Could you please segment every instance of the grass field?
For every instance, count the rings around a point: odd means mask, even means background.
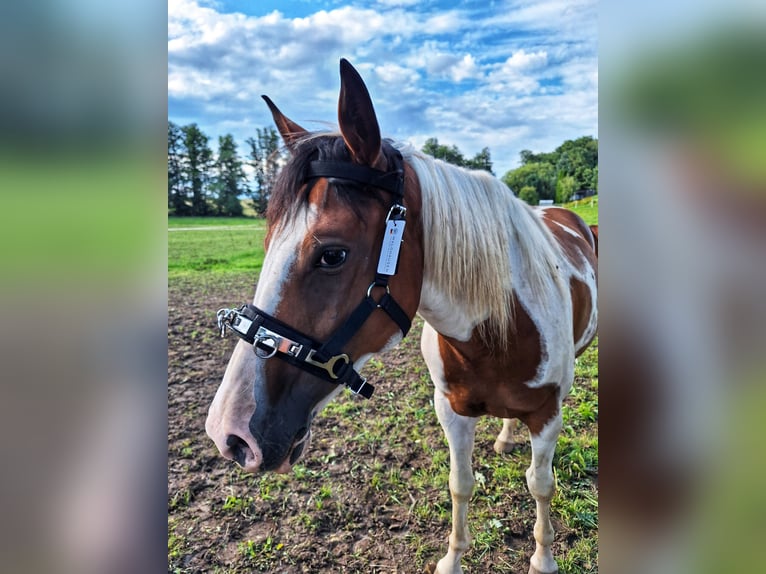
[[[370,361],[362,372],[378,389],[370,402],[344,392],[315,419],[312,446],[291,475],[247,475],[220,457],[204,431],[205,415],[235,341],[220,340],[213,325],[216,308],[249,300],[263,260],[264,221],[249,218],[169,219],[169,328],[168,554],[169,572],[181,574],[201,572],[242,573],[248,572],[419,573],[443,554],[450,525],[451,504],[447,487],[449,468],[447,447],[433,409],[433,388],[418,348],[422,320],[414,321],[412,333],[395,349]],[[556,540],[553,548],[562,574],[597,573],[598,523],[598,340],[577,360],[575,385],[563,408],[564,425],[553,462],[559,488],[552,504]],[[518,448],[508,455],[496,455],[491,447],[501,426],[498,420],[484,417],[477,426],[474,466],[476,485],[468,516],[474,545],[463,561],[466,574],[526,572],[533,549],[534,502],[527,490],[524,474],[531,457],[525,431],[517,431]],[[587,198],[574,207],[590,225],[598,222],[597,199]]]
[[[590,197],[574,202],[569,203],[562,206],[577,213],[589,225],[598,225],[598,212],[599,204],[598,195]]]
[[[232,273],[249,271],[256,275],[260,270],[264,258],[263,245],[266,229],[265,221],[261,219],[247,218],[224,218],[220,217],[204,218],[168,218],[168,278],[192,275],[203,272]]]
[[[180,217],[168,216],[168,229],[179,229],[199,227],[203,227],[207,228],[214,227],[226,227],[231,226],[244,227],[253,226],[257,227],[263,225],[263,220],[253,217]]]

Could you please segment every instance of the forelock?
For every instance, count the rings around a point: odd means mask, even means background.
[[[341,135],[336,133],[321,133],[309,135],[295,142],[291,148],[288,161],[280,171],[269,199],[266,215],[270,226],[292,218],[301,207],[307,203],[312,184],[306,177],[311,162],[316,160],[327,161],[352,162],[351,156]],[[387,201],[384,192],[376,188],[364,187],[365,194],[359,194],[360,186],[357,184],[347,184],[341,181],[335,181],[334,186],[340,198],[347,202],[361,218],[359,203],[371,198],[380,201]],[[389,166],[394,166],[395,149],[388,140],[383,142],[382,150]]]

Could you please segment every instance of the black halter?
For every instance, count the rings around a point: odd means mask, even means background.
[[[386,246],[386,238],[391,230],[395,241],[403,232],[406,209],[403,204],[404,188],[404,174],[402,157],[397,151],[395,157],[396,171],[386,172],[349,162],[335,161],[311,161],[305,180],[323,177],[347,180],[381,189],[391,194],[393,199],[386,221],[386,231],[377,272],[361,302],[342,325],[323,343],[289,326],[252,304],[246,304],[236,309],[222,309],[217,312],[218,326],[223,337],[227,328],[252,345],[257,356],[265,359],[275,356],[328,382],[345,385],[355,393],[370,399],[375,389],[353,368],[353,361],[342,349],[376,309],[382,309],[397,325],[405,336],[412,325],[409,317],[391,295],[388,280],[396,272],[399,244]],[[384,289],[384,294],[376,302],[372,292],[377,288]]]

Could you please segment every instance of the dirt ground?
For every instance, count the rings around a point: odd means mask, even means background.
[[[403,344],[363,370],[377,389],[369,402],[346,392],[313,423],[311,446],[291,475],[244,475],[235,464],[222,458],[204,431],[205,416],[236,340],[233,335],[221,340],[214,326],[216,309],[250,300],[255,288],[245,275],[199,281],[171,280],[169,287],[168,460],[168,572],[383,573],[420,573],[444,554],[449,533],[451,505],[447,488],[448,452],[431,404],[432,391],[419,350],[419,322]],[[520,431],[518,451],[501,457],[492,453],[492,443],[500,427],[499,421],[486,420],[477,430],[476,463],[478,483],[470,514],[474,545],[464,562],[466,573],[526,572],[533,549],[534,503],[524,485],[523,470],[529,463],[528,442]],[[581,532],[555,517],[557,557],[577,544]]]

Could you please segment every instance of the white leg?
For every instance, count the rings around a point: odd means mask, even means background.
[[[494,450],[499,454],[506,453],[510,453],[515,445],[513,438],[514,431],[519,428],[521,422],[517,419],[503,419],[503,427],[494,444]]]
[[[470,538],[467,521],[468,504],[473,490],[474,482],[472,467],[472,456],[476,423],[477,419],[456,414],[452,409],[447,398],[437,389],[434,394],[435,409],[449,444],[450,454],[450,464],[449,487],[453,505],[452,516],[452,530],[450,535],[448,552],[437,564],[435,574],[462,574],[460,563],[462,555],[470,548]]]
[[[531,466],[526,471],[527,484],[530,492],[535,499],[537,516],[534,531],[534,535],[536,542],[536,549],[530,561],[530,574],[551,574],[559,571],[551,550],[554,537],[554,531],[550,521],[550,504],[555,491],[555,481],[552,469],[552,461],[558,436],[562,426],[561,414],[559,413],[545,425],[538,435],[530,434],[532,454]]]

